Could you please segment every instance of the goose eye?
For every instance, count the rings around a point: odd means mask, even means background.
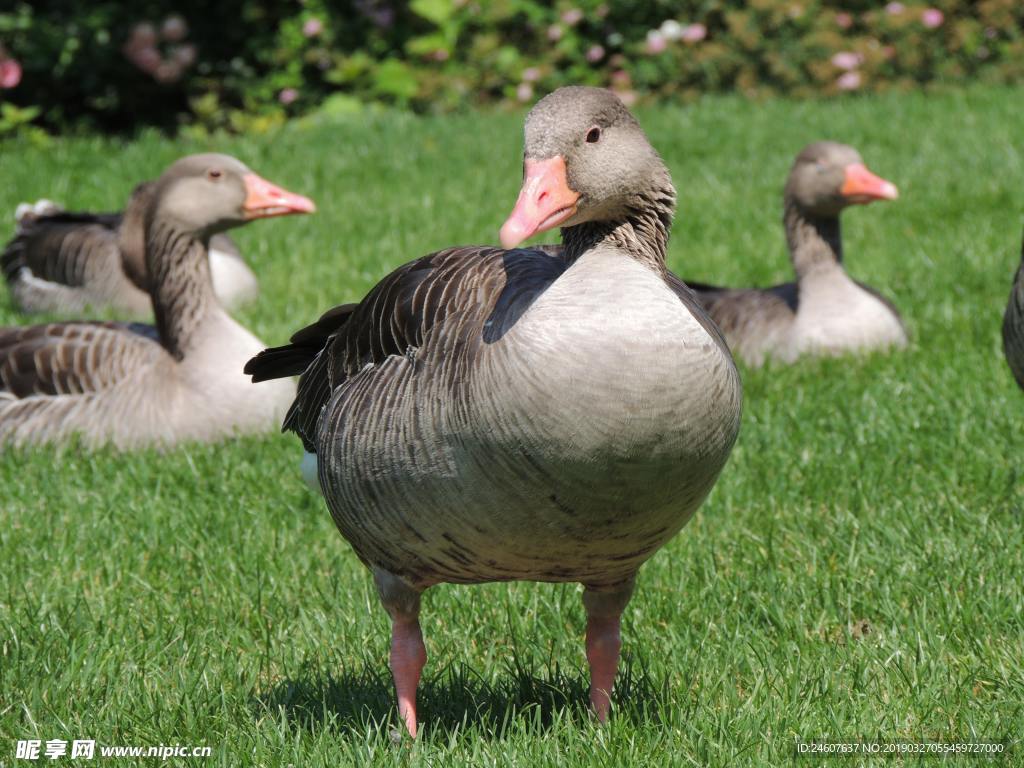
[[[586,139],[586,143],[594,143],[598,142],[601,136],[601,129],[596,126],[590,129],[587,134]]]
[[[220,169],[212,169],[208,171],[208,178],[212,180],[218,180],[222,177],[223,173]]]

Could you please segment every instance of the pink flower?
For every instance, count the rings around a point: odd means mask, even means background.
[[[853,70],[863,62],[863,58],[859,53],[845,51],[835,53],[831,58],[831,62],[836,68],[846,70]]]
[[[186,44],[175,48],[172,52],[173,58],[184,68],[190,67],[195,62],[197,55],[197,50],[195,45],[191,44]]]
[[[131,31],[128,45],[132,47],[144,47],[148,45],[152,46],[156,44],[157,40],[157,33],[153,25],[146,22],[142,22],[134,26]]]
[[[658,30],[650,30],[647,34],[645,49],[648,54],[655,55],[659,54],[665,51],[667,47],[667,40]]]
[[[836,84],[840,91],[850,91],[855,90],[860,87],[862,80],[860,73],[856,71],[848,71],[843,74],[837,79]]]
[[[840,12],[835,15],[835,20],[838,27],[845,30],[850,29],[853,25],[854,20],[852,14],[845,12]]]
[[[704,40],[707,35],[707,30],[705,25],[698,23],[687,25],[682,29],[681,40],[687,43],[695,43]]]
[[[582,20],[584,15],[580,9],[576,8],[571,8],[563,13],[561,16],[561,20],[568,26],[574,26]]]
[[[0,89],[11,89],[17,86],[20,82],[22,75],[22,68],[19,62],[12,58],[4,58],[0,60]]]
[[[128,57],[137,68],[148,74],[154,74],[163,61],[160,54],[155,47],[149,46],[128,50]]]
[[[166,62],[162,62],[158,65],[153,73],[154,79],[161,83],[166,84],[175,82],[180,79],[182,72],[182,68],[178,63],[171,61]]]
[[[540,69],[536,67],[529,67],[523,71],[521,77],[523,82],[530,83],[536,82],[540,79],[541,75]]]
[[[305,21],[302,27],[302,34],[309,39],[320,35],[323,30],[323,22],[319,19],[314,17]]]
[[[166,18],[163,23],[161,29],[161,34],[164,40],[171,42],[177,42],[183,40],[186,36],[188,32],[187,24],[184,18],[178,15],[173,15]]]
[[[559,41],[563,37],[564,31],[561,26],[556,24],[548,27],[547,32],[547,37],[550,41],[555,42]]]
[[[533,87],[531,84],[523,82],[518,85],[516,89],[516,97],[521,102],[529,102],[533,97]]]
[[[597,63],[605,56],[605,50],[601,45],[595,44],[590,47],[586,52],[585,57],[589,63]]]
[[[628,72],[624,70],[616,70],[611,75],[611,81],[612,85],[622,88],[628,88],[631,84],[631,78]]]
[[[299,94],[297,90],[289,87],[281,90],[278,95],[278,101],[282,104],[287,106],[298,100]]]
[[[935,8],[928,8],[922,12],[921,20],[923,25],[929,29],[934,29],[940,27],[944,21],[944,14],[939,10]]]
[[[904,3],[899,2],[890,2],[885,6],[885,10],[887,14],[892,15],[898,15],[902,13],[905,9]]]
[[[619,91],[617,94],[624,105],[628,107],[634,105],[638,98],[636,93],[631,90],[626,90],[624,91]]]

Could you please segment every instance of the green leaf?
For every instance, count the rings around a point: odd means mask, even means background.
[[[395,59],[388,59],[381,63],[374,74],[374,82],[376,90],[381,93],[393,96],[400,99],[408,99],[415,95],[418,89],[418,82],[412,70],[402,61]]]
[[[441,26],[452,17],[455,10],[452,0],[412,0],[410,7],[413,12],[439,26]]]

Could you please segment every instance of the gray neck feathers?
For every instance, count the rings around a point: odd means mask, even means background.
[[[788,245],[794,269],[799,279],[810,272],[825,267],[835,266],[842,263],[842,247],[839,216],[813,216],[807,213],[791,198],[786,196],[784,212],[784,223]]]
[[[217,305],[213,290],[208,255],[207,244],[189,233],[182,232],[166,222],[153,219],[146,231],[146,267],[151,280],[149,290],[152,300],[156,324],[162,344],[176,359],[182,360],[200,337],[197,332],[204,320]]]
[[[606,245],[625,252],[630,256],[659,273],[666,271],[667,244],[676,203],[675,189],[670,184],[635,197],[626,208],[624,215],[615,220],[587,222],[561,230],[566,257],[574,260],[597,246]]]

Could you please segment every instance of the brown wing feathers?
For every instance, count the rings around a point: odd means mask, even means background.
[[[132,327],[114,323],[55,323],[28,327],[0,329],[0,390],[19,398],[35,395],[60,395],[85,393],[105,389],[124,375],[131,351]]]
[[[431,334],[440,334],[435,341],[449,355],[472,339],[484,342],[484,325],[496,314],[498,331],[520,310],[567,267],[559,251],[505,251],[494,247],[470,246],[439,251],[398,268],[375,286],[360,304],[339,306],[325,314],[320,320],[295,334],[290,345],[267,350],[249,362],[245,370],[257,381],[302,373],[295,401],[282,427],[300,434],[308,450],[313,450],[316,422],[333,389],[368,365],[381,365],[388,357],[404,355],[420,348]],[[505,305],[500,312],[495,309],[504,297]]]

